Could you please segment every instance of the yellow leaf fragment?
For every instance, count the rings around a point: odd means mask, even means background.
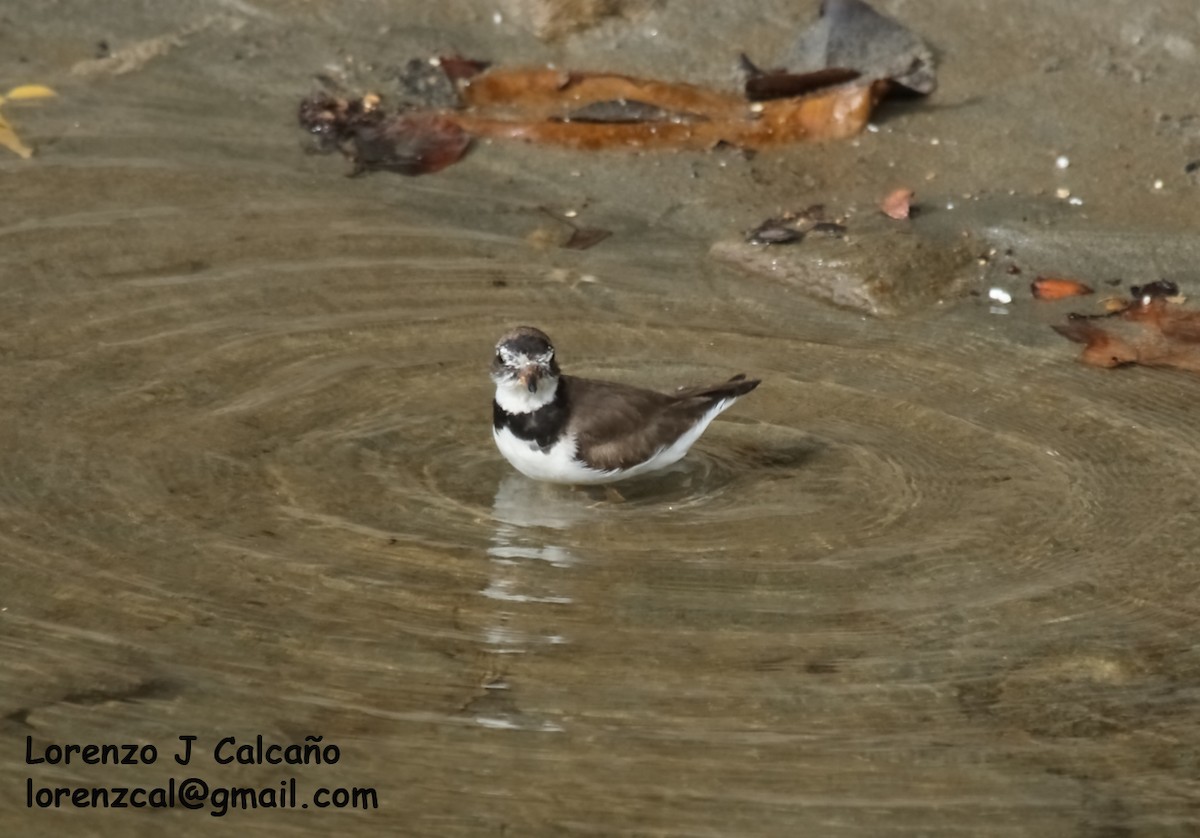
[[[19,156],[24,159],[29,159],[33,153],[32,149],[22,143],[7,121],[0,117],[0,145],[10,150]]]
[[[57,96],[56,92],[48,86],[36,84],[20,85],[11,89],[5,96],[0,96],[0,105],[7,101],[26,101],[53,97]],[[6,148],[24,159],[32,158],[33,150],[22,142],[9,122],[0,115],[0,147]]]
[[[28,85],[21,85],[10,90],[3,98],[12,101],[37,99],[54,97],[58,95],[54,90],[44,85],[32,84]]]

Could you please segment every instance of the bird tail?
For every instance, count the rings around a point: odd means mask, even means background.
[[[747,379],[745,374],[739,374],[720,384],[682,389],[676,393],[676,397],[682,399],[702,399],[710,401],[716,401],[737,398],[754,390],[762,382],[756,379],[752,380]]]

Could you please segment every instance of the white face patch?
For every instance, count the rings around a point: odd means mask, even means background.
[[[497,381],[495,400],[503,410],[511,414],[524,414],[533,412],[553,401],[558,388],[558,378],[554,376],[546,376],[539,380],[536,390],[532,392],[518,380],[514,378]]]
[[[529,356],[523,353],[515,351],[509,347],[502,345],[497,349],[504,367],[512,369],[518,369],[532,364],[542,367],[549,366],[554,356],[554,351],[552,347],[543,353]]]
[[[493,372],[492,377],[497,386],[495,399],[502,409],[511,414],[524,414],[532,412],[552,402],[557,390],[558,378],[548,374],[539,379],[535,390],[531,391],[519,379],[520,371],[533,366],[540,370],[550,370],[555,353],[551,346],[545,352],[529,355],[502,344],[497,350],[502,367],[498,372]]]

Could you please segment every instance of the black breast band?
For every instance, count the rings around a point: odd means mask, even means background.
[[[507,427],[517,438],[530,442],[545,452],[556,443],[565,429],[568,416],[568,395],[565,381],[560,378],[553,401],[534,411],[527,413],[515,414],[505,411],[497,402],[493,401],[493,428],[498,431]]]

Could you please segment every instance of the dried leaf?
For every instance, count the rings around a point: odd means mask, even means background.
[[[339,98],[322,92],[300,102],[299,123],[316,138],[319,151],[340,150],[356,162],[356,171],[381,167],[409,174],[437,171],[462,157],[473,138],[506,138],[554,144],[584,150],[619,148],[711,150],[726,144],[750,151],[797,142],[847,138],[860,132],[888,83],[844,85],[812,94],[752,104],[740,95],[684,84],[597,73],[571,73],[552,68],[491,70],[458,82],[454,107],[419,107],[388,116],[377,100]],[[421,91],[430,88],[421,65]]]
[[[751,150],[805,141],[840,139],[860,133],[884,88],[879,86],[856,85],[834,88],[812,96],[782,99],[750,105],[741,96],[682,83],[669,83],[611,74],[573,74],[542,68],[528,70],[492,70],[472,80],[462,91],[467,110],[454,116],[469,134],[482,137],[520,139],[588,150],[617,148],[709,150],[723,143]],[[687,117],[646,122],[569,122],[572,114],[595,103],[625,100]]]
[[[1073,279],[1058,277],[1047,277],[1039,276],[1031,284],[1032,295],[1038,300],[1058,300],[1074,296],[1090,295],[1094,293],[1091,287],[1080,281]]]
[[[912,189],[898,188],[882,199],[879,206],[883,213],[892,219],[901,220],[909,218],[911,211],[911,201],[915,194]]]
[[[1085,344],[1080,360],[1087,364],[1107,368],[1131,364],[1174,368],[1200,373],[1200,311],[1185,309],[1169,301],[1179,292],[1173,283],[1154,283],[1134,289],[1134,298],[1122,309],[1098,316],[1071,315],[1066,324],[1054,326],[1055,331],[1072,341]]]

